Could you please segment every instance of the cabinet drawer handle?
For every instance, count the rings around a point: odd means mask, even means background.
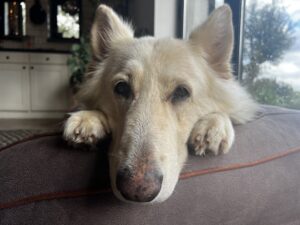
[[[32,66],[29,68],[32,70],[35,68]]]
[[[48,57],[46,57],[46,61],[50,61],[50,58]]]
[[[6,56],[6,59],[9,60],[11,58],[8,56]]]
[[[25,70],[26,68],[26,66],[23,66],[22,69]]]

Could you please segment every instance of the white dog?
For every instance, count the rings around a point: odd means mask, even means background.
[[[210,16],[205,23],[195,29],[187,41],[170,38],[158,39],[151,37],[134,38],[132,28],[126,23],[110,8],[101,4],[97,10],[91,33],[93,56],[85,81],[77,95],[78,101],[85,106],[85,110],[72,113],[65,124],[64,137],[70,142],[92,144],[110,133],[113,138],[109,152],[110,173],[112,189],[117,197],[125,201],[146,202],[159,202],[168,198],[175,188],[180,172],[187,157],[187,145],[191,146],[197,155],[202,155],[209,150],[216,154],[229,152],[234,140],[234,131],[232,123],[244,123],[252,119],[256,110],[256,104],[232,76],[230,62],[233,46],[233,36],[232,15],[229,6],[225,5],[215,10]]]

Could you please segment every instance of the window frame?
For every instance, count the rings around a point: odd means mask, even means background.
[[[245,7],[245,0],[235,1],[237,0],[225,0],[226,3],[230,6],[232,10],[232,14],[234,30],[234,47],[233,51],[232,60],[233,72],[239,81],[240,80],[242,72],[242,67],[243,47],[243,37],[244,27]]]

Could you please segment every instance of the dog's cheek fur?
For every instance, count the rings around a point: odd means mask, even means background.
[[[247,92],[233,77],[228,79],[224,79],[220,77],[218,73],[213,69],[210,66],[203,58],[199,53],[194,55],[196,61],[198,62],[198,74],[201,74],[206,77],[204,84],[198,84],[198,89],[203,89],[203,92],[198,91],[195,96],[193,100],[193,112],[200,118],[207,114],[214,112],[222,112],[227,114],[231,119],[234,124],[242,124],[247,122],[253,119],[258,108],[257,104],[251,97]]]

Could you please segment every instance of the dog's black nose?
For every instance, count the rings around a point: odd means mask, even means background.
[[[117,188],[125,199],[128,200],[138,202],[149,202],[153,200],[157,196],[160,191],[163,177],[159,171],[155,170],[151,170],[143,172],[141,171],[133,171],[127,168],[125,168],[118,171],[116,179],[116,184]]]

